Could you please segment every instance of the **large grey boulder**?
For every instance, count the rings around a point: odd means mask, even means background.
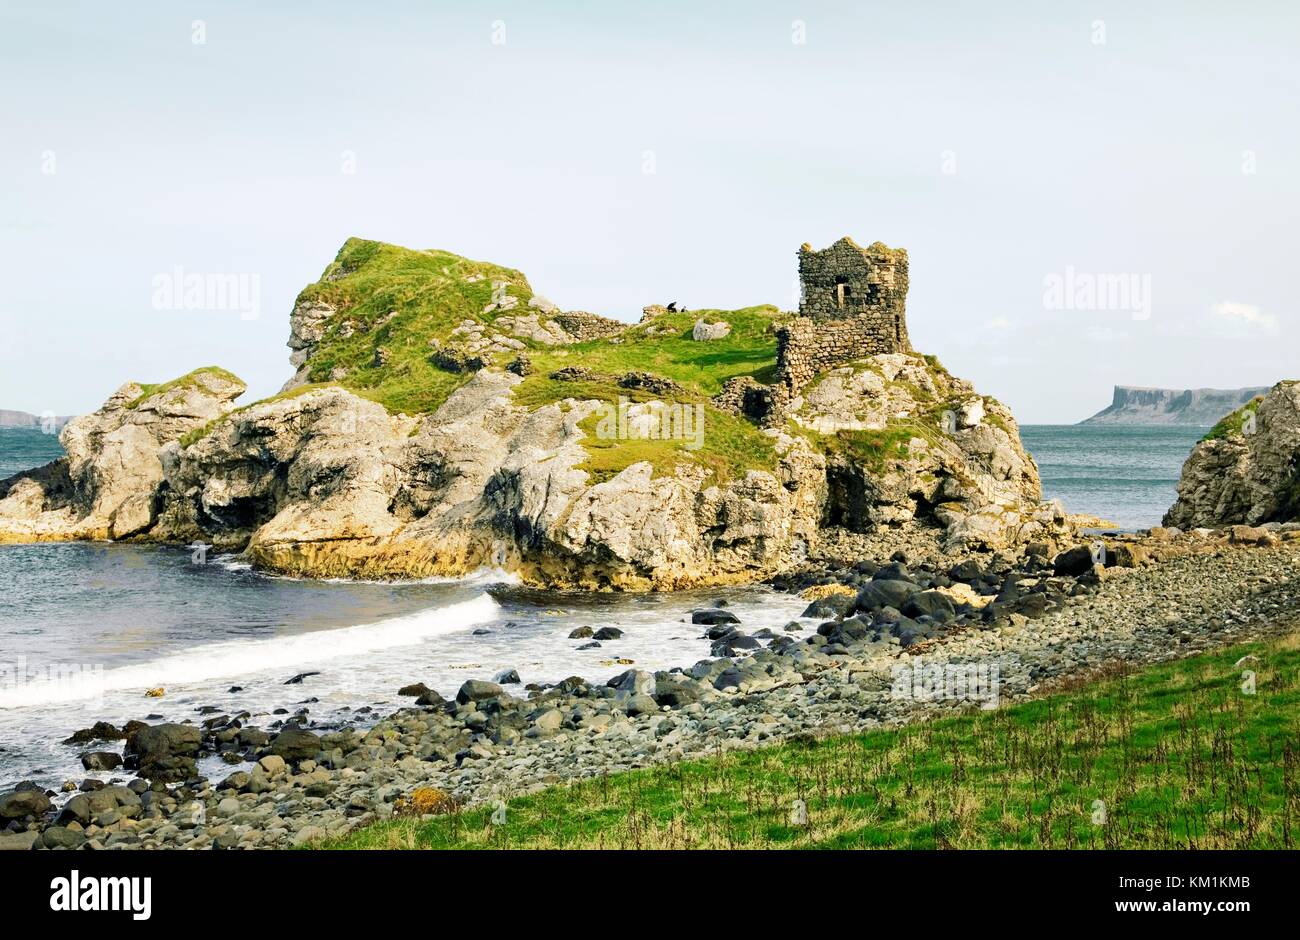
[[[498,698],[505,694],[501,686],[493,682],[472,679],[464,682],[458,691],[456,701],[461,704],[475,703],[486,700]]]
[[[61,823],[75,821],[83,825],[88,824],[104,813],[115,811],[122,817],[133,818],[140,815],[142,811],[142,805],[140,797],[127,787],[112,785],[96,790],[75,795],[65,803],[60,812],[57,821]]]
[[[50,807],[50,801],[43,791],[34,789],[21,789],[0,796],[0,821],[20,820],[30,816],[39,816],[45,813]]]
[[[921,590],[919,586],[909,581],[889,578],[871,581],[858,593],[856,606],[859,611],[874,612],[887,607],[901,609],[912,596]]]
[[[127,769],[135,769],[138,776],[149,780],[163,782],[178,782],[191,779],[197,775],[195,760],[201,747],[201,732],[196,726],[170,723],[139,727],[127,739],[125,753]]]
[[[1177,500],[1164,517],[1163,524],[1187,530],[1200,527],[1218,527],[1239,524],[1254,526],[1269,522],[1285,522],[1300,518],[1300,381],[1279,382],[1263,398],[1226,417],[1214,435],[1197,444],[1184,464],[1177,488]]]
[[[284,729],[272,739],[269,748],[269,754],[282,758],[285,762],[294,763],[315,758],[321,750],[321,738],[314,733],[303,729],[289,727]]]

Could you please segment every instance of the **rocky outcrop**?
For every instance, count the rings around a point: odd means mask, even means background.
[[[1254,526],[1272,522],[1286,522],[1300,518],[1300,382],[1291,381],[1277,384],[1261,399],[1227,416],[1195,447],[1185,463],[1177,489],[1178,498],[1165,516],[1163,524],[1180,528],[1213,527],[1238,524]]]
[[[601,403],[572,400],[532,410],[513,403],[512,391],[523,379],[508,372],[484,369],[430,416],[390,416],[383,407],[338,388],[322,388],[240,409],[188,448],[175,443],[163,449],[167,497],[153,536],[177,541],[203,537],[226,547],[243,547],[256,563],[271,570],[318,576],[404,577],[464,573],[488,564],[511,568],[536,583],[628,588],[658,588],[747,579],[782,566],[796,544],[814,538],[821,503],[815,494],[825,471],[805,443],[788,437],[777,444],[788,453],[777,473],[755,473],[725,486],[709,485],[705,473],[656,476],[648,463],[638,463],[595,485],[580,466],[587,458],[581,424]]]
[[[949,544],[979,549],[997,549],[1022,541],[1057,538],[1068,530],[1068,521],[1058,507],[1041,503],[1041,488],[1036,463],[1023,449],[1013,415],[1000,401],[979,395],[968,381],[953,377],[936,364],[911,353],[883,353],[828,372],[790,403],[792,423],[828,440],[829,522],[857,531],[919,523],[940,528]]]
[[[1211,389],[1166,389],[1123,386],[1114,386],[1112,404],[1081,423],[1086,424],[1131,425],[1174,425],[1211,426],[1225,413],[1240,407],[1269,390],[1265,387],[1229,390]]]
[[[0,541],[25,541],[35,539],[118,539],[142,534],[156,522],[164,475],[160,452],[163,447],[226,413],[246,387],[240,380],[223,370],[207,367],[157,387],[128,383],[119,388],[97,412],[70,421],[59,437],[67,457],[0,482]]]
[[[232,411],[243,384],[220,370],[202,370],[158,388],[125,385],[101,410],[64,430],[67,459],[0,484],[0,539],[140,538],[183,543],[197,539],[243,553],[261,568],[303,576],[393,578],[463,574],[487,565],[507,568],[531,583],[599,589],[660,589],[755,580],[801,564],[834,531],[882,535],[923,528],[955,550],[1000,548],[1029,539],[1052,541],[1069,529],[1060,510],[1040,504],[1038,478],[1007,409],[927,359],[904,349],[853,360],[853,349],[836,347],[835,362],[773,409],[774,388],[744,373],[719,386],[696,359],[695,323],[710,325],[709,356],[731,364],[775,356],[775,308],[754,308],[706,318],[653,307],[637,328],[588,314],[563,314],[533,292],[521,273],[449,255],[350,240],[319,281],[302,292],[290,317],[293,378],[276,397]],[[656,370],[626,371],[630,360]]]
[[[290,315],[290,338],[287,343],[291,350],[290,361],[295,370],[294,374],[280,390],[287,391],[308,383],[310,371],[309,361],[324,336],[327,325],[337,312],[336,308],[329,304],[317,300],[299,299]]]

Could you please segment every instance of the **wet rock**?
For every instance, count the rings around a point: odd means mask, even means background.
[[[704,694],[699,682],[666,674],[657,679],[653,693],[655,700],[659,705],[679,709],[698,702],[702,699]]]
[[[493,681],[499,685],[514,684],[520,684],[521,680],[518,672],[514,669],[507,669],[498,673],[493,677]]]
[[[274,737],[270,744],[270,755],[282,758],[285,762],[293,763],[314,758],[321,749],[321,738],[314,733],[300,728],[287,727]]]
[[[623,701],[622,707],[626,714],[633,716],[656,713],[660,712],[660,707],[650,695],[642,694],[635,694]]]
[[[710,654],[716,657],[727,657],[734,656],[738,651],[755,650],[761,648],[761,643],[755,638],[739,633],[732,633],[712,643]]]
[[[189,725],[165,723],[138,727],[128,735],[125,750],[125,767],[135,770],[140,777],[161,782],[178,782],[196,777],[197,771],[194,758],[198,755],[202,743],[199,728]]]
[[[92,771],[105,771],[112,770],[122,765],[123,759],[121,755],[115,752],[107,751],[83,753],[80,758],[83,768]]]
[[[593,639],[599,641],[605,641],[618,639],[623,636],[623,630],[613,627],[604,627],[593,633]]]
[[[847,592],[828,595],[811,603],[804,611],[801,616],[811,618],[823,619],[832,617],[837,618],[842,618],[852,613],[855,608],[857,598],[856,594]]]
[[[867,585],[858,593],[856,601],[856,610],[866,612],[873,612],[886,607],[901,609],[912,596],[920,591],[919,586],[909,581],[895,578],[888,578],[874,581]]]
[[[90,728],[79,730],[62,742],[66,745],[84,744],[94,741],[110,741],[121,740],[126,737],[125,732],[108,722],[98,721]]]
[[[630,669],[611,678],[606,684],[624,696],[639,695],[653,695],[656,688],[656,680],[653,674],[642,670]]]
[[[692,612],[691,621],[694,624],[708,625],[739,624],[740,620],[735,614],[728,610],[714,607],[699,609]]]
[[[51,826],[42,832],[37,842],[37,847],[52,850],[57,849],[74,850],[80,848],[87,841],[85,836],[82,832],[63,826]]]
[[[576,628],[568,634],[568,639],[579,639],[588,638],[593,636],[593,630],[590,626],[584,625]]]
[[[77,822],[84,826],[106,814],[114,813],[120,818],[134,818],[140,815],[142,811],[141,799],[136,793],[124,786],[109,785],[90,793],[77,794],[65,803],[56,820],[59,823]]]
[[[434,690],[427,690],[416,700],[415,704],[424,707],[443,707],[447,705],[447,701],[444,697]]]
[[[903,614],[914,618],[922,616],[927,616],[948,619],[954,615],[955,609],[950,599],[944,594],[935,590],[927,590],[916,594],[908,599],[900,610]]]
[[[44,792],[38,789],[18,789],[13,792],[0,796],[0,821],[20,820],[30,816],[34,817],[42,815],[49,809],[51,804],[49,799]]]
[[[482,680],[470,679],[463,683],[458,692],[456,698],[457,703],[464,704],[498,698],[505,693],[499,684]]]

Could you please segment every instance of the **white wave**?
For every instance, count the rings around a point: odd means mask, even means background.
[[[211,558],[211,563],[227,571],[234,572],[250,571],[257,576],[272,580],[338,584],[416,585],[442,585],[517,584],[521,582],[518,575],[497,567],[484,566],[463,575],[453,576],[430,576],[418,579],[393,579],[387,580],[337,577],[333,578],[314,578],[257,570],[240,555],[226,554]]]
[[[203,645],[185,651],[167,654],[148,662],[105,670],[90,664],[61,664],[44,676],[0,674],[0,709],[31,706],[95,698],[111,691],[164,687],[171,691],[189,684],[226,677],[247,679],[250,675],[275,671],[288,673],[302,666],[417,644],[433,636],[457,632],[494,619],[501,608],[485,593],[470,600],[367,624],[266,639],[229,641]]]

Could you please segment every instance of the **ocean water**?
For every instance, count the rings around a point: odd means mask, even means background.
[[[724,595],[748,631],[782,627],[801,613],[807,602],[758,587],[663,595],[597,595],[526,590],[501,572],[484,571],[470,578],[400,583],[300,580],[263,575],[229,555],[194,564],[184,548],[99,542],[0,546],[0,788],[28,778],[51,787],[88,776],[78,761],[84,748],[60,744],[72,732],[100,720],[198,721],[205,706],[231,714],[248,709],[263,728],[275,720],[273,709],[307,707],[315,721],[360,726],[401,704],[396,689],[419,680],[450,697],[466,678],[490,678],[502,669],[517,669],[524,683],[578,675],[600,682],[633,665],[651,670],[691,664],[708,655],[710,644],[689,621],[689,611]],[[1155,524],[1170,503],[1181,463],[1202,429],[1023,427],[1024,444],[1038,458],[1046,497],[1060,499],[1069,510],[1103,515],[1128,528]],[[57,439],[28,429],[0,429],[0,476],[58,457]],[[568,634],[581,625],[619,627],[625,636],[586,651]],[[204,769],[212,777],[231,769],[214,761]],[[166,690],[162,698],[144,697],[154,687]]]
[[[1157,526],[1174,501],[1182,466],[1193,447],[1209,429],[1204,427],[1174,426],[1135,427],[1074,425],[1021,425],[1022,442],[1038,463],[1045,499],[1059,499],[1068,511],[1099,516],[1126,530]]]
[[[44,464],[64,455],[56,434],[47,434],[38,429],[0,427],[0,480],[5,479],[17,472]]]
[[[275,708],[309,707],[313,720],[364,727],[371,717],[356,710],[370,706],[377,717],[410,700],[395,696],[401,685],[421,681],[450,698],[466,678],[490,679],[499,671],[516,668],[523,682],[558,681],[573,674],[601,682],[633,665],[651,670],[689,664],[708,656],[710,644],[689,620],[690,610],[724,596],[747,630],[782,627],[800,614],[808,602],[759,587],[707,592],[628,596],[535,591],[513,584],[504,573],[487,571],[470,578],[400,583],[301,580],[262,575],[232,557],[219,556],[197,565],[183,548],[101,543],[54,543],[0,547],[0,788],[28,778],[49,786],[88,776],[78,761],[85,748],[60,744],[72,732],[97,720],[200,720],[205,705],[232,714],[248,709],[253,723],[267,728]],[[619,627],[625,635],[588,651],[568,634],[580,625]],[[222,776],[232,769],[214,761],[207,772]],[[144,697],[154,687],[166,690],[162,698]],[[316,672],[291,685],[287,680],[306,672]]]

